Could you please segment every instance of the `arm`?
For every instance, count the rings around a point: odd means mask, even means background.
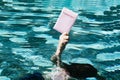
[[[61,36],[60,34],[59,41],[55,54],[51,57],[51,61],[55,64],[57,65],[58,63],[58,67],[61,61],[60,57],[61,59],[61,55],[66,46],[67,42],[68,44],[69,38],[69,37],[67,33],[63,33]]]
[[[69,37],[67,33],[63,33],[59,38],[59,43],[57,49],[55,53],[55,55],[61,56],[62,53],[65,48],[67,43],[68,43],[69,39]]]

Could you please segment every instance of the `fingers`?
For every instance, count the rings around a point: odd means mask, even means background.
[[[64,40],[63,43],[64,44],[68,43],[68,40]]]
[[[66,33],[62,33],[62,36],[61,34],[60,39],[69,40],[69,38],[68,33],[64,32]]]
[[[63,33],[60,37],[60,44],[63,46],[67,44],[69,40],[69,36],[68,33]]]
[[[69,33],[65,32],[61,34],[64,36],[68,36],[68,34]]]
[[[63,37],[64,42],[66,43],[70,40],[69,39],[68,33],[63,33],[64,36]]]
[[[69,33],[66,32],[62,33],[62,35],[69,35],[67,34]]]
[[[69,36],[64,36],[63,39],[65,40],[69,40]]]

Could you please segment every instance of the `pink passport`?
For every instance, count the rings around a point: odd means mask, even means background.
[[[74,23],[78,15],[78,14],[66,8],[63,8],[59,16],[59,18],[58,18],[56,23],[53,28],[54,29],[61,33],[65,32],[69,33],[69,32],[72,27],[72,26]]]

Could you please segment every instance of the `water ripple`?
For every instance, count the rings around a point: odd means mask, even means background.
[[[113,65],[115,66],[110,66],[105,68],[106,71],[111,72],[120,71],[120,65]]]
[[[23,38],[13,37],[15,38],[10,38],[9,40],[13,42],[20,43],[24,43],[29,42]]]
[[[96,58],[98,59],[96,60],[105,61],[114,61],[118,59],[120,59],[120,52],[115,52],[113,53],[103,53],[97,54]]]

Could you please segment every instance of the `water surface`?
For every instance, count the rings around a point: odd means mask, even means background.
[[[102,76],[106,77],[106,80],[119,80],[120,76],[120,1],[118,0],[63,0],[11,0],[1,0],[0,5],[0,79],[3,80],[15,80],[19,77],[27,73],[31,73],[35,71],[39,71],[44,74],[46,74],[50,72],[53,66],[50,60],[51,55],[55,52],[56,47],[58,43],[58,40],[60,33],[52,29],[58,17],[60,12],[63,7],[66,7],[78,13],[79,15],[70,33],[70,41],[65,50],[63,56],[62,54],[63,61],[68,62],[85,62],[94,65]]]

